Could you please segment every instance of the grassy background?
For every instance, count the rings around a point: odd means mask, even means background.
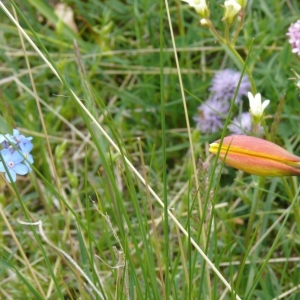
[[[226,167],[220,175],[220,168],[213,174],[214,158],[208,155],[208,144],[219,138],[222,134],[204,135],[194,129],[188,133],[172,45],[165,4],[150,0],[64,1],[73,9],[79,33],[75,34],[56,19],[53,9],[54,1],[15,1],[20,25],[44,54],[53,62],[63,81],[59,80],[27,41],[25,56],[18,29],[0,9],[0,34],[1,102],[0,125],[1,133],[11,133],[12,128],[18,128],[24,135],[33,137],[34,172],[30,176],[18,178],[15,187],[0,179],[1,219],[0,299],[235,299],[237,295],[243,299],[300,299],[299,234],[295,225],[295,211],[288,216],[285,212],[294,198],[297,202],[298,179],[293,177],[286,185],[280,178],[266,178],[262,185],[261,179]],[[237,41],[237,50],[245,58],[253,40],[249,66],[259,92],[271,101],[266,122],[270,127],[281,96],[286,94],[282,116],[275,141],[296,154],[300,152],[299,135],[299,93],[290,79],[292,67],[300,74],[299,58],[292,54],[286,33],[290,23],[295,22],[300,13],[298,1],[268,1],[248,1],[244,27]],[[207,99],[210,82],[215,72],[225,68],[238,69],[229,53],[223,49],[209,31],[199,25],[199,19],[194,10],[178,0],[168,2],[191,126],[199,104]],[[230,293],[217,275],[204,262],[203,258],[149,191],[129,168],[125,156],[149,184],[226,279],[237,294]],[[95,119],[120,148],[122,153],[117,152],[70,93],[70,87]],[[199,164],[198,191],[193,178],[189,133],[192,137],[194,156],[208,163],[208,170]],[[223,30],[221,1],[210,1],[211,18],[217,30]],[[250,241],[246,241],[247,224],[257,196],[259,200]],[[44,233],[51,242],[47,243],[36,226],[26,226],[22,222],[35,222],[42,219]],[[76,56],[73,44],[75,35],[80,53]],[[41,106],[42,115],[38,112],[37,100]],[[198,194],[203,199],[200,206],[197,199]],[[12,12],[9,2],[3,4]]]

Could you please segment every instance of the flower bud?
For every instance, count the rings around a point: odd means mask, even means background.
[[[205,0],[181,0],[188,3],[191,7],[195,8],[196,12],[203,18],[209,18],[210,12]]]
[[[224,15],[222,20],[229,24],[230,25],[234,22],[236,17],[242,8],[242,6],[235,0],[226,0],[224,4],[225,12],[224,10]]]
[[[290,153],[281,147],[273,143],[256,137],[240,135],[235,135],[231,136],[225,137],[221,146],[219,154],[219,159],[223,160],[227,165],[251,174],[262,176],[300,176],[300,157]],[[209,151],[214,154],[217,154],[220,146],[220,139],[210,145]]]

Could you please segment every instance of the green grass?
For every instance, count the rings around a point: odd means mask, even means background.
[[[196,131],[193,119],[199,105],[208,98],[211,80],[216,71],[227,68],[250,72],[258,92],[272,101],[267,109],[266,128],[270,129],[281,98],[285,94],[284,106],[273,141],[297,155],[300,151],[299,131],[300,126],[299,92],[296,88],[291,68],[300,74],[299,58],[292,53],[286,34],[289,25],[297,20],[300,9],[297,1],[249,1],[245,11],[245,21],[235,47],[242,58],[247,61],[247,71],[228,47],[222,46],[208,29],[201,27],[196,12],[182,1],[169,1],[169,10],[180,75],[177,71],[177,62],[165,3],[146,0],[65,1],[73,10],[79,33],[75,33],[57,19],[48,1],[25,0],[3,4],[19,23],[19,28],[0,8],[0,71],[1,134],[9,133],[16,127],[25,135],[33,137],[33,172],[28,176],[19,178],[15,184],[8,184],[4,177],[0,178],[1,251],[0,262],[0,299],[277,299],[300,299],[299,243],[300,233],[296,226],[300,213],[298,178],[259,178],[224,166],[208,153],[208,144],[228,134],[224,131],[209,135]],[[210,1],[211,20],[219,32],[224,32],[222,1]],[[208,165],[198,163],[199,157]],[[227,117],[228,123],[232,118],[230,112]],[[78,46],[74,47],[74,37]]]

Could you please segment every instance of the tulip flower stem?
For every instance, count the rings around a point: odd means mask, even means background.
[[[287,179],[286,177],[282,177],[282,181],[285,187],[285,189],[290,200],[292,202],[294,198],[294,196],[296,192],[294,188],[291,187],[294,187],[293,181],[291,177],[287,178],[290,180],[287,183]],[[300,236],[300,208],[299,201],[296,201],[293,207],[293,211],[298,233]]]
[[[237,279],[238,278],[239,278],[236,284],[236,285],[235,289],[238,290],[238,288],[241,278],[245,265],[245,261],[247,260],[247,255],[249,254],[251,245],[256,237],[253,234],[253,232],[257,233],[258,228],[257,227],[254,231],[253,226],[256,216],[259,202],[261,198],[262,193],[265,182],[265,177],[259,177],[258,182],[258,186],[257,190],[256,190],[253,198],[254,198],[252,202],[250,214],[247,227],[245,238],[244,240],[245,252],[242,256],[240,262]]]
[[[298,235],[300,235],[300,207],[299,202],[296,202],[294,206],[293,205],[293,210],[295,218],[297,229]]]
[[[247,228],[246,232],[245,241],[245,249],[247,249],[250,243],[252,232],[253,234],[253,226],[257,212],[258,205],[261,198],[263,192],[263,188],[265,183],[265,177],[259,177],[258,184],[258,188],[253,201],[252,200],[251,210],[250,214]]]

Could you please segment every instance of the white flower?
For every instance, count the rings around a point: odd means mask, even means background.
[[[224,4],[225,10],[223,20],[229,23],[230,24],[232,24],[236,16],[240,11],[242,7],[236,0],[226,0]]]
[[[270,100],[265,100],[262,104],[261,101],[261,94],[259,93],[257,93],[254,97],[252,93],[248,92],[248,95],[250,107],[250,112],[254,119],[255,123],[259,122],[263,114],[264,110],[270,102]]]
[[[200,16],[204,18],[208,18],[210,13],[207,5],[205,0],[181,0],[188,3],[191,7],[195,8],[196,11]]]

